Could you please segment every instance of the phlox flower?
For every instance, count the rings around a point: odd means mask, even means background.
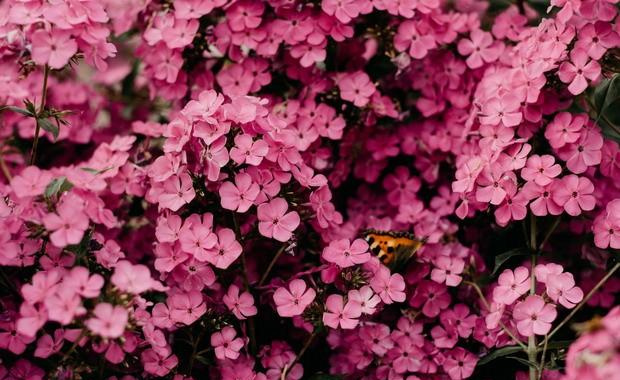
[[[123,260],[117,263],[114,269],[114,271],[110,279],[113,285],[115,285],[121,291],[137,295],[151,289],[156,286],[155,282],[151,277],[149,269],[144,265],[141,264],[133,265],[129,261]]]
[[[360,5],[358,1],[354,0],[325,0],[321,2],[321,9],[327,14],[331,16],[335,16],[339,21],[346,24],[358,16],[361,11]]]
[[[236,338],[236,332],[234,328],[227,326],[220,331],[216,332],[211,335],[210,342],[214,348],[216,357],[221,360],[228,358],[233,360],[238,358],[240,349],[244,346],[243,339],[239,337]]]
[[[580,302],[581,302],[584,296],[583,292],[579,287],[575,286],[575,282],[572,273],[564,272],[559,274],[551,274],[547,277],[546,286],[546,292],[550,299],[558,303],[567,308],[572,309]]]
[[[36,196],[43,194],[44,190],[53,178],[51,173],[41,170],[35,166],[29,166],[22,170],[20,174],[14,177],[11,182],[11,186],[16,196],[20,198]]]
[[[543,298],[537,295],[529,295],[525,300],[517,303],[513,310],[513,317],[516,323],[517,329],[520,334],[526,337],[537,335],[545,335],[550,331],[552,324],[558,314],[554,305],[546,303]]]
[[[221,228],[217,233],[217,240],[214,246],[205,251],[205,259],[214,266],[221,269],[227,269],[241,254],[242,250],[242,246],[236,239],[235,233],[232,229],[226,228]]]
[[[371,81],[368,75],[364,72],[360,71],[346,74],[338,81],[338,86],[340,90],[341,99],[352,102],[356,107],[362,107],[369,103],[370,98],[376,90],[375,86]]]
[[[93,317],[89,318],[85,323],[91,332],[105,338],[115,339],[122,336],[128,321],[128,312],[123,306],[115,306],[108,303],[98,303],[93,312]]]
[[[83,267],[73,267],[69,273],[65,275],[63,280],[64,286],[67,286],[73,289],[81,296],[87,298],[93,298],[98,296],[102,287],[104,284],[104,279],[101,275],[97,274],[90,275],[88,269]]]
[[[381,301],[380,297],[373,291],[371,287],[366,285],[358,289],[353,289],[349,291],[348,296],[348,302],[360,305],[359,306],[362,314],[374,314],[376,307]]]
[[[235,176],[235,182],[234,184],[228,181],[224,182],[219,189],[219,193],[221,200],[222,207],[229,210],[233,210],[242,213],[247,211],[253,204],[260,191],[259,185],[253,181],[251,176],[246,173],[240,173]]]
[[[322,257],[329,262],[334,263],[342,268],[344,268],[367,262],[370,258],[370,254],[368,250],[368,245],[364,239],[356,239],[351,243],[348,239],[334,240],[323,250]]]
[[[598,216],[596,218],[593,223],[592,229],[594,233],[594,242],[596,246],[602,249],[609,247],[616,249],[620,248],[620,199],[614,199],[608,203],[605,210]]]
[[[336,329],[340,327],[344,329],[353,329],[358,325],[359,321],[357,318],[359,318],[361,314],[361,308],[358,304],[347,301],[345,305],[343,296],[335,294],[328,296],[326,302],[326,310],[323,314],[323,323],[327,326]]]
[[[463,271],[466,262],[459,258],[455,258],[443,255],[439,255],[434,261],[435,268],[431,272],[431,279],[436,282],[440,283],[444,283],[448,286],[457,286],[462,281],[462,277],[460,275]]]
[[[269,146],[264,140],[260,139],[254,141],[251,135],[243,134],[238,134],[234,140],[235,144],[230,151],[230,158],[236,163],[240,165],[244,163],[255,166],[259,165],[267,154],[269,150]]]
[[[445,309],[450,305],[451,297],[446,286],[433,281],[423,280],[419,284],[409,302],[410,305],[414,307],[422,307],[423,314],[428,317],[435,317],[440,314],[441,310]]]
[[[592,195],[594,191],[594,186],[588,178],[584,177],[580,177],[571,174],[562,178],[561,183],[559,183],[553,195],[553,200],[565,210],[569,215],[574,216],[581,214],[581,210],[588,211],[594,209],[596,202],[596,198]]]
[[[270,201],[259,205],[257,209],[258,221],[259,219],[258,228],[260,233],[264,236],[269,238],[273,238],[279,241],[284,242],[288,241],[292,236],[295,229],[299,226],[300,222],[299,214],[295,211],[287,212],[288,204],[283,198],[275,198]]]
[[[169,295],[167,302],[170,313],[170,319],[177,323],[181,323],[186,325],[190,325],[200,318],[206,311],[206,305],[202,293],[195,291],[191,291],[186,293],[174,294]]]
[[[482,106],[482,114],[480,118],[482,124],[497,125],[500,123],[507,127],[513,127],[520,124],[523,116],[520,110],[521,106],[519,99],[515,96],[510,94],[507,94],[500,97],[494,97],[486,101]]]
[[[468,378],[472,375],[478,360],[476,356],[470,352],[460,347],[456,347],[447,353],[443,366],[451,380],[459,380]]]
[[[545,186],[551,183],[553,178],[557,177],[562,171],[560,165],[555,163],[554,157],[550,155],[532,155],[527,160],[526,166],[521,171],[521,177],[527,181],[533,181],[540,186]]]
[[[82,205],[73,201],[73,198],[68,199],[60,203],[57,208],[55,213],[49,213],[43,217],[43,223],[46,229],[51,230],[50,238],[51,242],[57,247],[62,248],[68,245],[72,245],[80,243],[85,232],[88,228],[89,224],[89,220],[83,209]]]
[[[273,297],[277,310],[278,314],[283,317],[290,317],[302,314],[306,307],[312,303],[316,295],[315,289],[307,288],[306,283],[300,279],[295,279],[289,284],[288,289],[281,287],[274,292]]]
[[[193,186],[192,180],[188,173],[182,173],[179,175],[174,175],[170,177],[164,182],[162,191],[159,195],[158,200],[160,207],[169,209],[172,211],[177,211],[180,207],[194,199],[196,195]]]
[[[457,45],[458,51],[461,55],[468,56],[466,63],[469,68],[474,69],[482,67],[484,63],[491,63],[497,60],[502,52],[501,45],[494,45],[491,33],[478,29],[474,29],[470,34],[470,38],[461,39]]]
[[[406,299],[404,278],[399,273],[391,274],[388,268],[381,266],[371,279],[370,284],[372,288],[379,296],[384,303],[389,304],[396,302],[402,302]]]
[[[593,60],[590,60],[586,51],[582,49],[576,48],[571,51],[570,56],[570,61],[566,61],[561,64],[558,71],[558,75],[561,81],[565,83],[569,83],[568,90],[574,95],[578,95],[584,91],[588,86],[587,78],[592,81],[597,80],[601,73],[601,68],[597,61]]]
[[[560,148],[567,144],[576,142],[579,138],[582,130],[586,124],[589,116],[582,114],[572,114],[568,112],[559,112],[547,126],[545,132],[545,136],[553,148]]]
[[[432,34],[426,33],[422,29],[420,24],[410,20],[408,20],[401,23],[394,38],[394,47],[401,52],[407,52],[412,58],[419,59],[423,58],[428,54],[429,50],[433,49],[437,46],[435,39]]]
[[[257,314],[257,309],[254,305],[254,300],[251,294],[247,291],[240,294],[239,288],[234,284],[229,287],[227,292],[222,299],[225,304],[238,319],[242,320]]]
[[[530,289],[530,279],[529,270],[521,265],[513,271],[509,269],[503,271],[498,278],[498,286],[493,291],[493,301],[500,304],[509,305],[513,303]]]
[[[48,65],[53,69],[62,69],[77,52],[78,46],[76,42],[72,37],[70,32],[65,30],[60,30],[53,28],[50,32],[40,29],[34,32],[31,37],[32,47],[31,53],[33,61],[40,65]]]

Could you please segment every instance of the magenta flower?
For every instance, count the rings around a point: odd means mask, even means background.
[[[555,163],[554,157],[550,155],[545,155],[541,156],[537,155],[531,155],[528,159],[525,167],[521,171],[521,177],[527,181],[533,181],[540,186],[545,186],[551,183],[553,178],[557,177],[562,171],[560,165]]]
[[[229,326],[225,326],[221,331],[216,332],[211,335],[210,342],[214,348],[216,357],[221,360],[228,359],[236,359],[240,356],[239,352],[244,345],[242,338],[236,337],[236,333],[235,329]]]
[[[485,63],[491,63],[497,60],[502,52],[501,46],[493,45],[493,38],[491,33],[478,29],[474,29],[470,34],[470,39],[465,38],[460,40],[457,47],[460,54],[468,57],[465,63],[472,69],[480,68]]]
[[[544,299],[537,295],[529,295],[525,300],[516,304],[513,311],[513,317],[516,323],[517,329],[520,334],[526,337],[537,335],[545,335],[550,331],[552,324],[558,314],[554,305],[545,303]]]
[[[89,329],[92,332],[104,338],[116,339],[122,336],[128,321],[128,312],[123,306],[115,306],[108,303],[98,303],[93,312],[94,316],[88,319],[85,324]]]
[[[513,303],[530,289],[530,279],[529,270],[521,265],[513,271],[509,269],[503,271],[498,278],[498,286],[493,291],[493,301],[500,304],[509,305],[513,304]]]
[[[167,302],[170,313],[170,319],[177,323],[181,323],[186,325],[190,325],[200,318],[206,311],[206,305],[202,293],[195,291],[190,291],[190,292],[171,295],[168,298]]]
[[[497,125],[501,122],[505,127],[513,127],[519,125],[522,120],[522,114],[520,110],[521,106],[519,99],[513,95],[508,94],[501,97],[493,97],[483,104],[482,109],[482,116],[479,117],[482,124]]]
[[[302,314],[306,307],[312,303],[316,295],[315,289],[307,288],[306,283],[300,279],[296,279],[291,281],[287,289],[283,287],[277,288],[273,295],[274,302],[275,302],[278,314],[283,317],[290,317]]]
[[[431,279],[436,282],[440,283],[444,283],[448,286],[457,286],[462,281],[462,277],[459,275],[464,271],[465,263],[462,259],[441,255],[435,259],[434,263],[436,266],[431,272]]]
[[[451,380],[459,380],[468,378],[472,375],[478,360],[476,356],[470,352],[460,347],[457,347],[448,352],[443,365]]]
[[[581,114],[577,114],[575,115],[568,112],[559,112],[547,126],[545,132],[545,136],[553,148],[560,148],[567,144],[576,142],[579,138],[582,130],[586,124],[588,119],[587,115]]]
[[[412,307],[422,307],[422,311],[424,315],[432,318],[438,316],[442,310],[447,308],[450,305],[451,297],[446,286],[433,281],[423,280],[419,284],[409,302]]]
[[[252,181],[252,177],[246,173],[240,173],[235,176],[235,184],[227,181],[222,184],[219,189],[219,193],[222,207],[229,210],[233,210],[242,213],[247,211],[253,204],[260,191],[259,185]]]
[[[383,302],[387,304],[390,304],[394,302],[402,302],[406,299],[404,278],[399,273],[391,274],[388,268],[381,266],[370,281],[370,285],[375,293],[377,293]]]
[[[376,89],[375,85],[371,81],[369,77],[365,72],[359,71],[351,73],[344,74],[338,82],[338,86],[340,90],[341,99],[352,102],[356,107],[362,107],[368,104],[371,96],[375,93]]]
[[[321,2],[321,8],[325,13],[329,15],[334,16],[341,22],[346,24],[352,20],[352,19],[357,17],[362,10],[358,1],[354,0],[325,0]]]
[[[231,285],[228,289],[227,293],[223,296],[222,300],[228,308],[238,319],[243,320],[249,317],[257,314],[257,309],[254,305],[254,300],[250,292],[246,292],[240,293],[239,288],[235,285]]]
[[[57,247],[62,248],[68,245],[72,245],[80,243],[85,232],[88,228],[89,224],[89,220],[83,209],[82,205],[76,203],[74,198],[68,198],[60,204],[56,209],[56,213],[49,213],[43,217],[43,223],[46,229],[51,230],[50,238],[51,242]]]
[[[581,210],[588,211],[594,209],[596,202],[596,198],[592,195],[594,191],[594,186],[588,178],[584,177],[579,177],[575,175],[569,175],[562,178],[561,182],[558,182],[553,195],[553,200],[565,210],[570,216],[575,216],[580,214]]]
[[[335,264],[343,268],[349,267],[367,262],[370,258],[370,254],[368,250],[368,245],[364,239],[356,239],[351,243],[348,239],[334,240],[323,250],[322,257],[327,261]]]
[[[179,175],[173,175],[164,182],[162,191],[159,195],[158,200],[161,207],[176,211],[182,206],[188,203],[195,198],[195,193],[191,177],[186,173],[182,173]]]
[[[230,158],[236,163],[240,165],[244,163],[255,166],[259,165],[267,154],[269,150],[268,144],[262,139],[254,141],[250,135],[240,134],[234,138],[235,146],[230,149]]]
[[[620,199],[614,199],[607,204],[605,211],[600,214],[594,221],[592,228],[594,235],[594,242],[596,246],[602,249],[609,247],[616,249],[620,248]]]
[[[77,52],[78,46],[75,40],[71,36],[70,31],[53,29],[49,32],[43,29],[39,29],[31,35],[32,47],[31,55],[33,60],[38,64],[43,65],[47,64],[54,69],[62,69]]]
[[[569,309],[574,308],[577,304],[583,300],[584,294],[582,290],[575,285],[573,274],[566,272],[558,274],[551,274],[547,276],[546,285],[547,287],[546,292],[550,299],[560,304]]]
[[[326,310],[323,314],[323,323],[327,326],[336,329],[340,327],[343,329],[353,329],[358,325],[361,312],[361,308],[357,303],[347,302],[345,305],[344,299],[341,295],[333,294],[328,296],[326,302]]]
[[[349,291],[348,296],[348,302],[358,304],[360,308],[362,314],[374,314],[376,307],[381,301],[380,297],[373,291],[371,287],[366,285],[358,289],[353,289]]]
[[[588,86],[587,78],[592,81],[597,80],[601,73],[601,68],[597,61],[589,59],[587,52],[581,49],[573,49],[570,54],[570,61],[566,61],[561,64],[558,71],[558,75],[561,81],[565,83],[569,83],[568,90],[574,95],[578,95],[584,91]]]
[[[257,209],[257,213],[259,222],[258,226],[260,234],[266,237],[275,239],[282,242],[288,241],[292,236],[294,230],[300,225],[300,218],[296,211],[287,212],[288,204],[283,198],[274,198],[269,202],[260,204]]]
[[[558,156],[562,159],[566,161],[567,168],[572,172],[576,174],[584,173],[590,167],[600,164],[602,159],[602,149],[604,141],[603,137],[599,131],[592,128],[582,129],[579,139],[574,143],[565,145],[558,150]]]
[[[228,268],[241,254],[242,250],[241,244],[236,240],[236,236],[234,231],[228,228],[221,228],[217,233],[217,240],[214,246],[206,250],[204,258],[211,264],[217,268],[224,269]]]
[[[47,186],[53,178],[52,174],[46,171],[41,170],[35,166],[27,166],[18,176],[12,177],[11,186],[16,195],[21,198],[24,197],[29,197],[41,195]]]
[[[416,59],[424,58],[428,53],[428,51],[436,47],[435,37],[422,29],[421,24],[408,20],[401,23],[394,38],[394,47],[401,52],[407,52],[412,57]]]
[[[154,287],[155,286],[154,281],[151,277],[149,269],[144,265],[141,264],[133,265],[129,261],[123,260],[117,263],[114,269],[114,272],[109,280],[121,291],[137,295],[146,291]]]

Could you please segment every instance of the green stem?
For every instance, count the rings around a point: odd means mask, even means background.
[[[538,251],[541,251],[549,239],[552,234],[555,230],[559,224],[561,220],[561,216],[557,216],[554,221],[553,223],[545,235],[544,239],[543,240],[538,247]]]
[[[548,345],[548,335],[546,335],[544,339],[544,344],[541,356],[541,360],[539,368],[540,368],[540,371],[538,376],[538,380],[541,380],[544,370],[545,362],[545,358]]]
[[[35,130],[35,134],[31,154],[30,161],[30,165],[34,165],[36,159],[36,155],[39,139],[40,130],[39,115],[44,111],[47,95],[48,79],[50,70],[49,66],[45,64],[44,71],[44,77],[43,82],[42,95],[39,110],[35,116],[35,121],[36,125]]]
[[[264,284],[268,277],[276,262],[280,256],[284,251],[286,247],[286,243],[280,247],[280,248],[276,253],[275,255],[269,264],[266,270],[260,280],[258,284],[258,287],[260,287]]]
[[[567,322],[571,320],[574,315],[587,303],[590,299],[612,276],[620,267],[620,263],[618,263],[613,266],[605,276],[597,283],[577,306],[548,334],[548,339],[555,335]]]
[[[60,362],[62,363],[67,359],[68,359],[70,355],[77,347],[84,336],[86,336],[87,332],[87,331],[86,327],[83,327],[79,335],[67,352],[62,357]]]
[[[312,333],[308,338],[304,344],[304,345],[293,361],[288,365],[284,366],[281,376],[281,380],[285,380],[288,372],[288,370],[292,369],[296,363],[298,363],[301,358],[305,353],[311,344],[314,339],[318,334],[318,329],[315,327],[313,332]]]

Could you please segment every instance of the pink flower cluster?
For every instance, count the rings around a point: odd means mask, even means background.
[[[620,129],[614,111],[620,65],[620,27],[617,0],[552,0],[546,10],[537,3],[493,4],[484,0],[5,0],[0,7],[0,379],[82,378],[129,379],[143,378],[249,380],[347,379],[392,380],[491,378],[565,379],[614,377],[620,358],[617,335],[620,233]],[[609,311],[592,332],[576,337],[569,325]],[[408,235],[394,232],[408,232],[424,243],[415,253]],[[391,263],[376,258],[378,250],[395,257]],[[368,229],[386,241],[365,240]],[[566,338],[573,342],[564,358]]]

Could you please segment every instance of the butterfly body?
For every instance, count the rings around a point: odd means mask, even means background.
[[[371,252],[385,265],[392,268],[399,266],[409,260],[418,249],[424,244],[424,240],[417,239],[413,234],[407,232],[371,230],[364,231],[364,239],[368,242]]]

